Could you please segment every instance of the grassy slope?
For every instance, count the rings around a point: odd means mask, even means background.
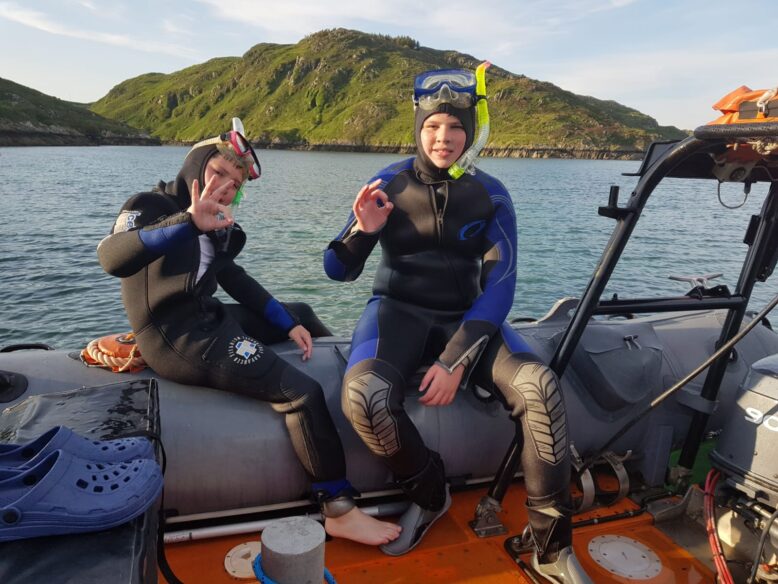
[[[396,145],[412,143],[410,94],[413,76],[422,70],[445,67],[473,67],[479,62],[470,55],[421,47],[407,37],[394,38],[335,28],[310,35],[294,45],[258,44],[241,57],[219,58],[167,75],[151,73],[121,83],[91,107],[99,114],[145,130],[164,140],[190,142],[226,130],[232,116],[242,117],[250,139],[263,142],[327,144]],[[493,67],[488,71],[487,84],[494,130],[489,145],[496,148],[551,147],[592,149],[641,150],[654,139],[682,138],[685,134],[676,128],[658,126],[654,119],[617,103],[576,95],[555,86]]]
[[[8,133],[47,133],[76,136],[96,142],[103,142],[111,136],[129,139],[140,137],[141,132],[119,121],[107,119],[89,110],[87,104],[79,104],[61,100],[8,80],[0,78],[0,131]]]

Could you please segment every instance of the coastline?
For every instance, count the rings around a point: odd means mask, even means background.
[[[49,134],[37,133],[21,134],[0,132],[0,147],[51,146],[191,146],[194,142],[164,142],[152,137],[137,138],[128,136],[100,136],[96,137],[73,133]],[[589,160],[642,160],[644,152],[640,150],[617,150],[573,148],[563,146],[517,147],[496,147],[488,146],[481,151],[481,156],[485,158],[547,158]],[[272,142],[268,143],[252,143],[255,147],[268,150],[288,150],[306,152],[362,152],[384,154],[412,154],[417,150],[412,146],[389,146],[362,144],[286,144]]]
[[[618,150],[614,149],[582,148],[563,146],[539,146],[499,147],[487,146],[481,151],[480,156],[494,158],[571,159],[606,160],[642,160],[645,151],[639,150]],[[414,154],[416,150],[414,145],[376,145],[354,144],[320,144],[298,143],[262,142],[253,142],[254,146],[263,149],[275,149],[301,151],[356,152],[396,154]]]
[[[192,145],[188,142],[163,142],[152,136],[129,136],[107,133],[96,136],[86,135],[69,128],[51,128],[28,127],[16,129],[0,128],[0,147],[19,146],[93,146],[126,145],[148,146],[163,145]],[[561,146],[545,146],[493,147],[483,148],[480,156],[500,158],[619,160],[642,160],[643,151]],[[365,144],[311,143],[303,142],[291,143],[276,141],[269,142],[253,142],[254,146],[263,149],[302,151],[362,153],[411,154],[415,153],[415,147],[411,145],[373,145]]]
[[[0,147],[19,146],[88,146],[111,145],[134,145],[145,146],[160,145],[161,141],[157,138],[146,134],[126,135],[104,130],[94,134],[81,132],[71,127],[59,126],[37,125],[30,122],[23,122],[19,123],[0,123]]]

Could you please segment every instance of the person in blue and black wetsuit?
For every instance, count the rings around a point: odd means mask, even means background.
[[[347,282],[357,278],[376,243],[383,249],[371,296],[353,334],[350,357],[343,384],[342,403],[345,414],[369,449],[384,460],[413,504],[400,519],[401,537],[380,548],[389,555],[401,555],[416,546],[432,523],[448,510],[450,499],[442,457],[427,447],[403,407],[405,387],[420,365],[430,365],[418,389],[425,406],[446,406],[454,400],[458,389],[467,378],[494,392],[510,411],[523,442],[521,458],[528,495],[527,508],[540,572],[559,582],[589,582],[571,550],[570,466],[564,404],[557,377],[505,321],[514,299],[517,255],[515,210],[509,193],[497,179],[468,165],[485,141],[483,119],[476,123],[477,77],[469,70],[439,70],[418,75],[414,89],[416,157],[386,167],[358,192],[347,225],[325,251],[324,266],[330,278]]]
[[[372,545],[391,542],[400,532],[399,526],[371,518],[354,505],[353,496],[357,494],[346,478],[346,463],[340,439],[327,409],[321,385],[275,354],[268,344],[293,339],[307,360],[313,350],[312,337],[330,334],[306,303],[282,304],[234,262],[246,241],[245,233],[232,218],[231,209],[245,181],[260,177],[260,165],[255,153],[241,133],[235,130],[196,144],[188,154],[174,182],[160,182],[153,191],[134,195],[123,206],[110,234],[98,246],[98,257],[105,271],[122,279],[122,295],[127,314],[143,357],[156,373],[169,380],[244,394],[270,403],[285,419],[296,454],[313,482],[313,499],[321,504],[327,533]],[[219,286],[238,303],[226,305],[213,296]]]

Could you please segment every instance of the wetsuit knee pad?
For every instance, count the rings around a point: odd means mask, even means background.
[[[518,418],[522,413],[526,419],[530,437],[536,450],[537,456],[543,462],[554,465],[567,460],[567,427],[564,403],[559,381],[555,373],[546,365],[537,361],[534,355],[532,360],[524,360],[520,357],[507,360],[503,367],[510,363],[510,370],[502,372],[503,381],[507,378],[510,391],[504,391],[514,418]]]
[[[400,449],[399,430],[396,409],[402,407],[402,394],[405,382],[399,371],[387,363],[376,359],[367,359],[350,368],[344,379],[342,397],[342,409],[357,433],[373,454],[384,457],[394,456]]]
[[[442,509],[446,501],[446,486],[445,471],[442,459],[437,452],[430,450],[428,461],[419,473],[409,478],[398,481],[398,485],[410,500],[426,510],[435,511]]]

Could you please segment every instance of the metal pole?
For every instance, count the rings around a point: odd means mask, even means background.
[[[598,306],[600,298],[631,235],[651,194],[661,180],[681,162],[709,144],[693,138],[688,138],[673,147],[671,151],[649,168],[639,181],[626,206],[626,210],[631,212],[618,218],[618,222],[604,251],[587,288],[561,340],[551,361],[550,366],[561,379],[586,327]]]
[[[761,218],[755,239],[748,252],[735,293],[749,300],[755,284],[765,266],[766,258],[775,251],[771,249],[778,232],[778,182],[773,182],[763,205]],[[700,411],[695,411],[677,464],[688,469],[692,468],[702,441],[710,414]],[[710,401],[715,401],[728,362],[730,350],[719,358],[710,368],[701,391],[701,397]],[[729,310],[717,344],[719,348],[734,336],[740,328],[747,308],[747,302],[741,306]]]

